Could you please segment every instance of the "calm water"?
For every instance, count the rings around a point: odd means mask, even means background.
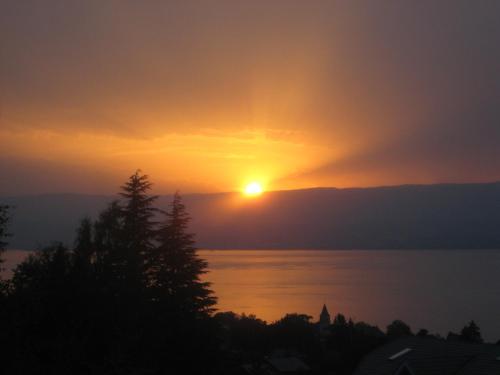
[[[327,304],[331,314],[340,312],[357,320],[363,320],[384,327],[392,320],[397,318],[406,321],[415,330],[424,327],[433,332],[444,334],[451,330],[459,331],[467,321],[474,319],[480,326],[486,339],[496,341],[500,339],[500,251],[491,250],[485,251],[379,251],[251,250],[206,250],[199,253],[208,260],[211,272],[205,277],[213,283],[213,288],[219,298],[219,310],[252,313],[267,321],[276,320],[288,312],[307,313],[317,319],[323,303]]]
[[[338,251],[292,250],[203,250],[199,254],[209,261],[210,271],[205,278],[213,283],[213,287],[219,299],[218,310],[251,313],[267,321],[273,321],[290,312],[307,313],[317,319],[323,303],[327,304],[331,314],[340,312],[357,320],[363,320],[383,328],[393,319],[401,319],[409,323],[414,330],[424,327],[433,332],[444,334],[451,330],[457,331],[469,320],[474,319],[480,326],[486,339],[492,341],[500,340],[500,251],[490,250],[450,251]],[[6,255],[8,268],[18,262],[27,253],[18,251],[9,251]]]

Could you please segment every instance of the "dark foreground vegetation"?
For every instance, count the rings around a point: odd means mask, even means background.
[[[155,207],[155,196],[150,195],[151,184],[147,177],[137,172],[122,187],[119,200],[112,202],[94,222],[87,218],[82,220],[74,246],[69,248],[57,243],[36,252],[16,268],[12,279],[1,281],[0,300],[0,339],[4,347],[1,353],[1,373],[8,374],[236,374],[242,373],[267,374],[277,370],[266,366],[266,358],[294,358],[307,365],[310,373],[350,374],[363,356],[375,348],[393,339],[413,335],[409,327],[401,321],[395,321],[384,331],[363,322],[355,322],[339,314],[323,332],[307,315],[289,314],[271,325],[255,317],[215,311],[216,297],[201,277],[206,271],[207,263],[197,256],[193,236],[188,231],[189,217],[179,195],[175,195],[168,211],[163,211]],[[479,329],[472,321],[460,334],[450,334],[448,339],[482,342]],[[0,254],[7,242],[8,207],[0,205]],[[419,330],[417,336],[432,337],[426,330]]]

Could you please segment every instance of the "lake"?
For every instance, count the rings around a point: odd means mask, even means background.
[[[209,262],[210,272],[204,277],[213,283],[213,287],[219,299],[218,310],[254,314],[270,323],[287,313],[296,312],[309,314],[317,321],[322,304],[326,303],[331,314],[341,313],[354,319],[378,325],[382,329],[394,319],[401,319],[410,324],[414,331],[423,328],[445,335],[450,331],[459,331],[469,320],[474,319],[481,327],[485,340],[494,341],[500,340],[500,250],[457,250],[451,251],[425,250],[385,251],[381,250],[361,251],[294,250],[202,250],[199,254]],[[6,255],[8,268],[24,256],[25,252],[10,251]]]
[[[267,321],[277,320],[286,313],[296,312],[307,313],[317,320],[323,303],[327,304],[330,314],[342,313],[356,320],[362,320],[385,328],[393,319],[401,319],[410,324],[414,331],[423,328],[446,335],[450,330],[459,331],[469,320],[474,319],[482,329],[483,337],[491,341],[500,340],[500,250],[466,250],[444,251],[430,250],[380,251],[276,250],[206,250],[199,253],[209,262],[210,272],[205,278],[211,281],[219,299],[218,309],[254,314]]]

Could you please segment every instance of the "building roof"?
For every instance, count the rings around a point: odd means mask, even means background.
[[[500,346],[489,344],[473,344],[464,342],[450,341],[440,339],[409,337],[391,342],[373,351],[363,359],[353,375],[397,375],[401,373],[419,375],[487,375],[500,374]],[[407,371],[399,372],[402,368]]]

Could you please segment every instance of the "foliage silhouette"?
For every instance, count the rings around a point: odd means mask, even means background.
[[[48,373],[121,373],[166,372],[181,368],[188,372],[211,373],[218,359],[214,352],[218,347],[215,321],[209,318],[216,300],[206,283],[199,279],[206,270],[206,263],[197,257],[193,235],[187,233],[188,217],[179,195],[175,196],[165,221],[160,227],[156,221],[159,210],[153,205],[157,197],[148,194],[152,184],[147,177],[137,170],[122,187],[119,200],[114,201],[102,212],[94,223],[88,218],[83,218],[77,231],[73,250],[56,243],[31,255],[15,269],[8,294],[2,302],[2,316],[17,327],[3,332],[1,338],[12,342],[6,367],[11,373],[30,373],[36,371]],[[168,287],[158,287],[160,277]],[[193,361],[193,349],[197,360]]]
[[[164,212],[165,218],[157,232],[157,238],[158,244],[153,251],[148,272],[150,286],[153,292],[153,297],[156,302],[165,306],[169,312],[177,312],[183,315],[203,314],[207,315],[213,312],[213,307],[216,302],[213,292],[209,289],[210,283],[201,281],[201,276],[207,272],[207,262],[197,256],[194,244],[194,235],[188,232],[189,216],[179,194],[176,192],[168,212]]]
[[[8,211],[9,207],[5,205],[0,205],[0,267],[3,262],[3,260],[2,256],[4,251],[5,251],[5,247],[7,244],[6,240],[9,235],[7,231],[7,227],[9,220],[9,215]]]
[[[476,343],[482,343],[483,341],[480,331],[480,329],[474,321],[472,320],[466,326],[465,325],[461,331],[460,338],[465,341]]]
[[[315,338],[317,335],[317,331],[315,326],[311,321],[312,317],[308,315],[294,313],[285,315],[284,317],[271,325],[271,332],[273,339],[279,347],[294,351],[304,352],[310,354],[317,350],[316,346],[317,342]]]
[[[147,175],[142,175],[139,170],[130,176],[128,181],[122,186],[120,194],[123,200],[121,208],[122,229],[121,234],[121,246],[122,262],[116,265],[123,267],[122,273],[129,279],[127,285],[128,291],[138,291],[147,284],[146,275],[154,245],[153,244],[155,229],[154,216],[157,210],[153,205],[157,197],[148,195],[148,193],[152,186]]]
[[[9,286],[2,278],[1,273],[4,270],[3,267],[4,258],[3,260],[3,254],[7,245],[7,241],[6,240],[9,235],[7,231],[7,227],[10,219],[8,210],[10,208],[6,205],[0,205],[0,308],[4,304],[4,300]],[[3,317],[0,314],[0,321],[4,321]]]
[[[392,323],[387,326],[387,336],[390,340],[408,336],[412,336],[413,334],[411,331],[411,329],[407,324],[400,320],[394,320]]]

